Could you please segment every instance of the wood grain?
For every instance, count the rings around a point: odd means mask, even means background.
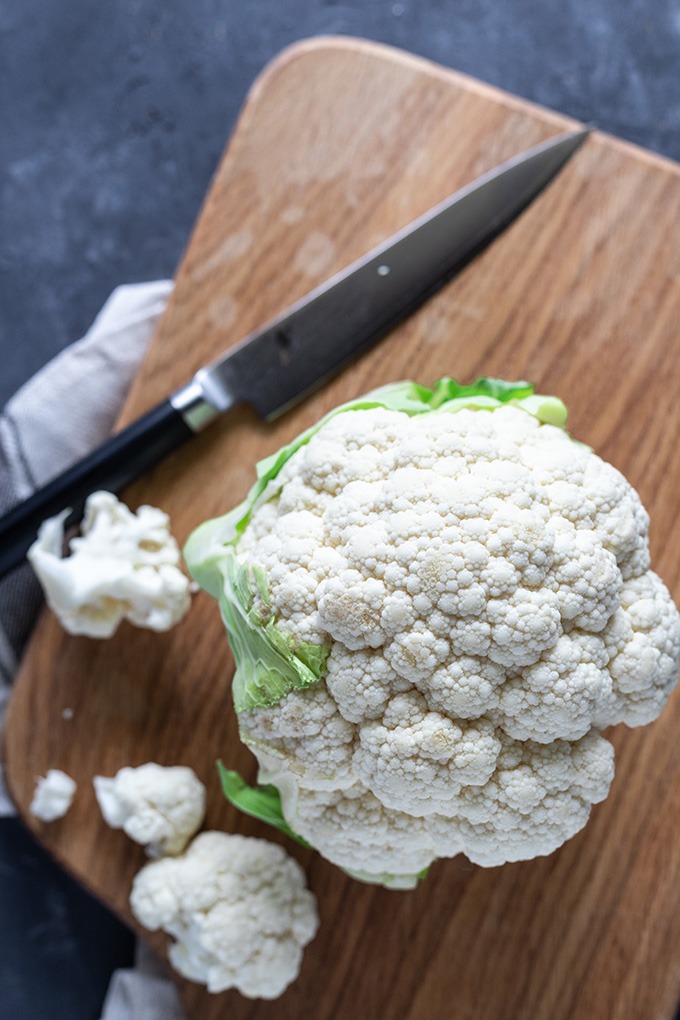
[[[680,175],[676,165],[596,133],[528,211],[436,298],[348,371],[273,425],[263,425],[246,409],[234,413],[127,492],[131,505],[145,500],[168,510],[180,541],[203,519],[224,511],[246,494],[256,462],[338,403],[384,382],[408,376],[426,382],[446,373],[466,380],[479,373],[534,379],[543,391],[559,393],[571,409],[571,431],[624,471],[652,514],[652,562],[676,595],[680,595],[680,458],[676,449],[680,430]],[[212,997],[190,982],[179,985],[191,1018],[292,1018],[384,1020],[619,1018],[672,1018],[680,996],[680,704],[676,695],[658,722],[641,730],[616,729],[617,773],[610,797],[576,838],[549,858],[484,871],[459,858],[437,863],[416,892],[392,893],[353,882],[313,853],[287,846],[303,862],[320,905],[322,930],[306,954],[300,979],[276,1003],[248,1002],[234,992]],[[573,122],[419,59],[355,40],[319,39],[286,50],[254,85],[177,274],[176,289],[121,419],[126,422],[185,381],[193,370],[421,212],[499,161],[570,126]],[[21,813],[47,848],[130,923],[126,897],[143,852],[101,822],[90,778],[149,760],[192,765],[210,788],[207,826],[278,838],[259,824],[236,814],[220,797],[214,765],[217,756],[254,779],[254,761],[238,740],[229,694],[232,664],[215,605],[199,593],[186,620],[167,636],[151,635],[125,627],[108,643],[68,638],[48,614],[40,621],[12,697],[6,737],[7,776]],[[44,827],[26,812],[36,777],[50,767],[63,768],[80,782],[73,808],[62,821]]]

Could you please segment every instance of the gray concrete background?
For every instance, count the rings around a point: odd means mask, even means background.
[[[184,0],[60,0],[0,0],[0,405],[51,356],[82,334],[116,284],[172,276],[210,179],[252,79],[276,52],[297,39],[326,32],[356,35],[400,46],[680,160],[680,0],[347,0]],[[14,820],[2,820],[0,827],[0,1020],[97,1020],[110,969],[131,959],[131,936],[51,865]]]

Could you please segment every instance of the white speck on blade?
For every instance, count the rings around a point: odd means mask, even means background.
[[[63,720],[67,721],[71,721],[74,716],[74,710],[69,707],[65,707],[62,712],[62,716]]]
[[[331,239],[318,231],[311,232],[296,251],[293,264],[296,270],[311,276],[317,276],[326,272],[334,257],[335,251],[335,245]]]

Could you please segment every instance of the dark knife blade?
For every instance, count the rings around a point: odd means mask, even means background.
[[[540,144],[507,161],[460,190],[296,302],[290,308],[228,350],[222,358],[199,371],[190,382],[0,519],[0,578],[23,559],[42,521],[68,507],[73,509],[67,525],[80,519],[86,497],[98,488],[118,492],[235,404],[246,402],[268,420],[292,405],[384,336],[419,307],[507,227],[548,184],[588,136],[586,127]]]
[[[389,332],[425,302],[496,237],[529,205],[574,153],[590,132],[587,128],[544,142],[497,167],[458,191],[305,296],[262,329],[249,336],[212,365],[200,370],[195,378],[202,389],[205,402],[221,411],[239,402],[248,402],[263,418],[271,418],[287,408]]]

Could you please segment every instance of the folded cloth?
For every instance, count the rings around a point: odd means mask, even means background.
[[[101,1020],[185,1020],[185,1014],[174,986],[164,974],[158,959],[140,942],[137,947],[135,968],[121,969],[114,972],[104,1004]]]
[[[23,386],[0,413],[0,515],[101,443],[111,431],[135,373],[145,353],[157,319],[164,310],[173,285],[169,280],[117,287],[84,337],[65,350]],[[151,953],[139,952],[136,969],[115,973],[104,1005],[103,1020],[181,1020],[184,1014],[173,984],[163,976]],[[29,565],[22,566],[0,581],[0,728],[16,668],[42,602],[41,590]],[[0,815],[15,814],[15,809],[5,790],[0,767]]]

